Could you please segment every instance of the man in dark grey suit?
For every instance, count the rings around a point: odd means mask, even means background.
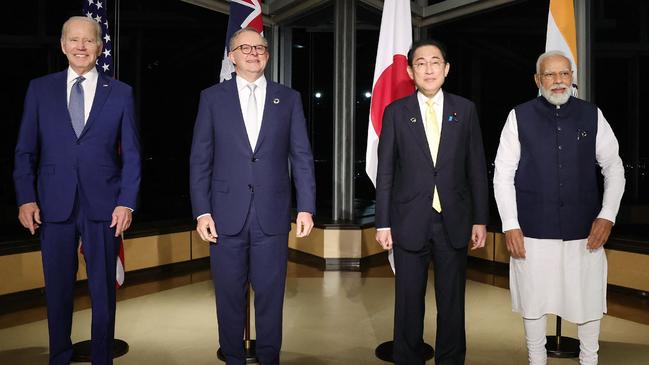
[[[395,305],[394,358],[396,364],[424,364],[423,351],[423,327],[428,266],[433,260],[437,309],[436,364],[463,364],[466,351],[464,310],[467,246],[471,239],[473,249],[484,247],[488,212],[488,189],[486,167],[481,132],[474,103],[464,98],[440,90],[450,69],[443,45],[433,39],[414,43],[408,54],[408,72],[419,90],[407,97],[395,101],[386,108],[379,142],[376,202],[376,239],[384,249],[394,248],[395,268]]]

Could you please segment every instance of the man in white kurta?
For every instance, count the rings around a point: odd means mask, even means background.
[[[561,52],[551,51],[543,54],[538,58],[535,79],[542,96],[521,105],[511,111],[504,126],[495,162],[494,190],[508,249],[510,253],[510,286],[513,310],[523,317],[530,364],[546,364],[546,314],[552,313],[578,325],[581,364],[597,364],[600,321],[606,310],[607,263],[603,247],[609,235],[618,211],[625,184],[623,165],[618,153],[618,143],[609,124],[596,106],[570,96],[572,89],[572,73],[570,61]],[[603,197],[596,187],[596,164],[600,166],[604,181]]]

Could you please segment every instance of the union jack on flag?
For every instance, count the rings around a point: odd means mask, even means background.
[[[102,31],[103,50],[96,62],[98,71],[102,72],[107,75],[112,77],[114,74],[112,48],[112,42],[109,31],[108,14],[108,0],[83,0],[83,14],[88,17],[93,19],[100,24]]]
[[[230,9],[227,32],[226,34],[224,56],[222,63],[220,75],[220,81],[231,79],[231,74],[235,71],[234,66],[228,58],[229,48],[229,41],[232,36],[237,30],[248,27],[256,29],[259,33],[263,35],[263,22],[261,4],[262,0],[230,0]]]

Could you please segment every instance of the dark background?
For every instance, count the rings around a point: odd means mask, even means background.
[[[188,162],[193,126],[200,91],[218,81],[228,16],[176,0],[121,0],[118,78],[134,87],[143,151],[143,175],[140,206],[135,215],[134,230],[144,227],[191,224],[188,182]],[[536,57],[544,51],[549,0],[520,1],[461,19],[438,24],[427,29],[427,34],[444,42],[448,47],[451,70],[444,89],[476,101],[491,174],[501,128],[510,109],[538,95],[533,79]],[[602,109],[618,138],[627,176],[626,192],[616,228],[625,227],[649,238],[649,181],[647,174],[649,147],[644,141],[649,135],[649,105],[649,2],[626,0],[593,0],[591,7],[592,39],[591,46],[592,100]],[[26,88],[30,79],[66,68],[67,63],[59,48],[60,27],[69,16],[81,14],[80,0],[53,1],[37,0],[30,2],[7,1],[0,4],[0,65],[2,125],[0,136],[0,242],[15,242],[27,239],[29,235],[18,224],[12,178],[13,154]],[[318,220],[326,223],[333,194],[333,143],[334,67],[333,6],[326,5],[279,29],[292,29],[292,87],[301,91],[316,163]],[[367,94],[371,90],[381,13],[358,3],[356,39],[355,182],[356,218],[372,217],[374,190],[364,171],[369,105]],[[109,20],[114,39],[114,13],[111,5]],[[498,224],[498,216],[493,205],[492,223]]]

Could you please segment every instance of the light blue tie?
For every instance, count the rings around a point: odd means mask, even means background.
[[[81,135],[85,125],[84,94],[82,82],[86,79],[82,76],[80,76],[75,79],[76,80],[71,89],[70,95],[69,106],[69,112],[73,128],[76,134],[77,138]]]

